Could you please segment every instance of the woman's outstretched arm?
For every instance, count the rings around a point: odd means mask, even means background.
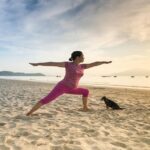
[[[112,61],[97,61],[92,63],[86,64],[85,65],[85,69],[86,69],[97,66],[99,65],[112,63]]]
[[[45,62],[41,63],[29,63],[30,65],[35,66],[54,66],[61,67],[65,67],[65,62]]]

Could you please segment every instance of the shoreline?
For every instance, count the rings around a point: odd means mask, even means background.
[[[149,92],[150,88],[150,87],[145,87],[141,86],[143,87],[136,86],[132,86],[118,85],[110,85],[100,84],[96,85],[82,84],[78,85],[81,86],[85,86],[91,88],[108,88],[123,89],[129,89],[133,90],[131,89],[136,90],[148,90]],[[14,79],[10,79],[0,78],[0,80],[5,80],[20,81],[28,82],[41,83],[45,84],[54,85],[56,84],[60,81],[55,82],[51,82],[47,81],[48,82],[44,81],[32,80],[24,80]]]

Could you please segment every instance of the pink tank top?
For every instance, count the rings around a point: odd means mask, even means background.
[[[80,64],[78,65],[72,62],[65,62],[65,65],[66,73],[64,78],[61,82],[65,85],[72,88],[76,88],[78,85],[80,79],[84,74],[85,64]]]

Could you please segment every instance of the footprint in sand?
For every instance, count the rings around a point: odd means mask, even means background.
[[[100,150],[100,148],[96,146],[92,146],[92,150]]]
[[[3,126],[7,123],[2,123],[1,121],[0,126]]]
[[[3,145],[0,145],[0,150],[11,150],[9,148]]]
[[[22,148],[15,145],[13,145],[12,150],[22,150]]]
[[[117,146],[124,148],[127,148],[127,145],[123,144],[125,143],[118,142],[114,142],[110,144]]]
[[[5,127],[8,128],[15,128],[16,127],[16,123],[10,122],[8,124],[7,123]]]
[[[49,118],[53,118],[53,115],[48,113],[37,113],[39,114],[34,114],[31,116],[39,116],[40,117],[41,116],[47,118],[45,117]]]
[[[13,145],[14,143],[14,139],[12,137],[8,136],[7,138],[6,136],[5,143],[9,145]]]
[[[145,131],[146,130],[150,130],[150,126],[149,125],[145,125],[147,126],[144,126]]]
[[[19,135],[22,136],[29,136],[31,134],[29,132],[25,131],[24,131]]]
[[[51,146],[51,148],[49,149],[54,150],[61,150],[63,148],[60,146]]]
[[[53,141],[52,139],[53,144],[58,145],[60,145],[66,143],[66,141],[62,139],[57,139],[59,140],[54,139]]]
[[[146,138],[140,138],[140,141],[149,145],[150,145],[150,139]]]
[[[70,140],[68,143],[70,144],[81,145],[81,142],[76,140]]]
[[[107,136],[110,134],[109,132],[105,131],[103,131],[104,135]]]
[[[42,146],[43,144],[43,146],[48,144],[49,142],[49,140],[45,138],[40,138],[34,143],[38,146]]]
[[[24,115],[18,115],[14,117],[14,119],[19,120],[25,120],[23,121],[29,120],[29,117]]]
[[[97,137],[99,134],[97,130],[92,129],[89,129],[85,130],[85,131],[89,137]]]
[[[63,149],[68,150],[83,150],[81,147],[67,144],[64,146],[63,145]]]
[[[11,150],[21,150],[21,147],[16,146],[14,142],[14,139],[7,139],[6,142],[6,144],[10,146],[11,148]],[[3,150],[3,149],[2,148],[2,150]]]
[[[26,137],[26,140],[31,143],[32,142],[34,142],[40,139],[41,137],[42,136],[32,135],[34,134],[31,135]]]

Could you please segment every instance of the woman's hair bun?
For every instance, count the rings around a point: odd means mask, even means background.
[[[82,51],[74,51],[73,53],[72,51],[71,58],[70,56],[69,61],[73,61],[77,58],[75,57],[81,57],[79,56],[83,55]]]
[[[69,58],[69,61],[72,61],[72,58]]]

